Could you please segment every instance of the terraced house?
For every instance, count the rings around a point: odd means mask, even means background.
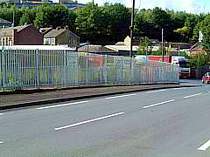
[[[57,27],[56,29],[52,29],[46,33],[44,35],[44,45],[68,45],[70,47],[78,47],[80,43],[80,37],[76,35],[76,34],[72,32],[67,28],[65,28]]]
[[[34,26],[30,24],[31,25],[26,25],[14,27],[4,28],[0,29],[0,45],[8,46],[15,45],[42,45],[43,43],[43,36]]]

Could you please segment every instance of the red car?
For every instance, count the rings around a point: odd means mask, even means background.
[[[210,83],[210,72],[207,72],[202,78],[202,83],[206,83],[206,84]]]

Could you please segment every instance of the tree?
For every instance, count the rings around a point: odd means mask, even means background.
[[[97,41],[99,36],[103,33],[102,32],[104,33],[104,28],[107,28],[107,24],[105,23],[103,23],[104,15],[104,14],[101,8],[100,8],[96,5],[92,3],[89,3],[86,7],[82,8],[77,11],[76,25],[76,29],[77,31],[83,39],[93,41]]]
[[[203,53],[198,54],[193,56],[191,56],[190,61],[190,66],[193,67],[198,68],[209,64],[210,58],[209,54]]]
[[[148,55],[148,49],[151,44],[150,39],[149,38],[145,36],[146,37],[141,38],[138,51],[138,54],[144,55]]]
[[[190,28],[186,26],[184,26],[184,27],[176,29],[175,31],[174,29],[174,32],[180,34],[182,37],[182,41],[185,41],[189,38]]]
[[[59,4],[55,5],[49,4],[44,4],[37,7],[29,8],[18,8],[14,5],[8,4],[0,4],[0,18],[2,18],[12,22],[13,18],[13,12],[15,15],[15,26],[20,25],[32,23],[38,28],[43,27],[53,27],[62,26],[60,27],[68,26],[72,31],[76,31],[80,36],[82,41],[89,41],[93,43],[104,44],[112,44],[118,41],[122,41],[129,33],[130,19],[131,15],[131,11],[123,5],[118,3],[114,4],[105,3],[103,6],[99,6],[92,3],[89,3],[86,7],[77,9],[73,11],[70,10],[64,6]],[[208,32],[209,28],[207,15],[203,14],[197,15],[184,12],[176,12],[172,10],[164,10],[157,7],[153,9],[143,9],[136,12],[134,24],[134,35],[140,37],[146,36],[151,39],[157,39],[161,40],[161,29],[164,28],[164,38],[166,41],[187,42],[197,42],[198,38],[198,33],[201,29],[205,37],[204,44],[207,49],[208,46],[209,36]]]
[[[106,3],[103,8],[105,13],[109,17],[107,23],[108,21],[108,26],[110,26],[109,34],[110,36],[110,40],[115,41],[115,42],[123,40],[129,33],[130,20],[131,14],[128,8],[127,8],[123,5],[119,3],[114,4],[110,4]]]
[[[23,13],[20,19],[19,24],[20,25],[29,24],[33,24],[34,19],[35,21],[36,10],[28,9],[22,9],[22,13]]]
[[[76,16],[74,13],[75,12],[70,11],[65,7],[62,5],[53,5],[53,6],[49,4],[45,4],[40,6],[36,8],[38,9],[37,10],[36,17],[34,21],[35,26],[39,28],[42,27],[47,27],[51,26],[55,28],[55,27],[60,26],[67,26],[67,25],[71,27],[75,25],[74,24]]]
[[[159,8],[155,8],[153,9],[147,9],[149,10],[144,9],[140,10],[137,14],[135,18],[135,29],[136,35],[141,36],[148,36],[148,37],[153,39],[157,39],[161,40],[161,29],[164,28],[165,35],[165,39],[168,40],[172,41],[173,38],[175,33],[173,31],[175,27],[172,25],[173,23],[170,13],[167,10],[165,11]]]
[[[120,4],[117,4],[111,5],[107,3],[103,6],[98,6],[90,2],[87,6],[78,10],[77,11],[76,25],[77,31],[84,39],[89,40],[96,43],[102,43],[110,41],[116,42],[123,39],[128,33],[129,31],[129,25],[130,13],[128,9],[124,6]]]
[[[13,22],[13,13],[14,15],[14,24],[15,26],[19,24],[19,21],[22,15],[22,14],[21,10],[17,8],[13,5],[4,5],[0,7],[0,18],[2,18],[11,22]]]
[[[182,37],[182,41],[186,42],[193,41],[193,33],[196,26],[199,21],[199,16],[197,15],[192,14],[188,14],[188,15],[185,20],[184,26],[181,28],[176,29],[175,32],[181,35]]]
[[[146,36],[146,35],[151,38],[153,37],[152,31],[153,29],[153,24],[151,20],[152,13],[151,10],[147,10],[143,9],[141,10],[136,14],[135,19],[135,23],[134,21],[135,25],[134,27],[135,33],[135,35],[140,36]]]
[[[207,52],[210,52],[210,15],[206,16],[204,20],[200,23],[198,25],[197,29],[200,30],[203,34],[203,40],[202,44],[204,48]]]

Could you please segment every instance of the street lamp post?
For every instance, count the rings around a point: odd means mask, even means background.
[[[164,62],[164,29],[162,27],[162,62]]]
[[[132,59],[133,53],[133,35],[134,25],[134,21],[135,7],[135,0],[133,0],[132,3],[132,8],[131,19],[130,34],[130,40],[131,38],[130,45],[130,53],[129,55]]]
[[[134,20],[135,6],[135,0],[132,0],[132,8],[131,19],[130,34],[130,50],[129,54],[130,58],[130,75],[132,79],[131,78],[130,82],[132,85],[133,76],[132,78],[133,74],[133,69],[132,71],[133,67],[132,57],[133,55],[133,36],[134,24]]]

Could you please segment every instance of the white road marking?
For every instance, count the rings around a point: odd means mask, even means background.
[[[204,144],[199,147],[198,150],[203,151],[207,150],[210,146],[210,140],[208,141]]]
[[[196,93],[198,94],[188,95],[190,96],[185,96],[184,99],[192,98],[193,97],[201,95],[203,93]]]
[[[79,101],[81,102],[76,102],[64,104],[57,105],[49,106],[41,107],[35,109],[39,110],[48,109],[53,108],[62,107],[74,105],[79,104],[86,103],[89,101]]]
[[[172,90],[184,90],[188,88],[183,87],[185,88],[172,88]]]
[[[176,101],[173,99],[170,100],[166,101],[154,104],[142,107],[144,108],[142,109],[145,109],[153,107],[158,106],[172,102]]]
[[[120,98],[132,96],[135,96],[137,94],[128,94],[126,95],[122,95],[118,96],[110,97],[105,98],[106,100]]]
[[[102,117],[94,118],[96,119],[91,119],[84,121],[76,123],[69,125],[68,125],[61,127],[54,128],[55,131],[59,131],[60,130],[69,128],[74,127],[81,125],[82,125],[93,122],[102,120],[118,116],[126,114],[123,112],[118,112],[120,113],[116,113],[108,115]]]
[[[0,113],[0,116],[4,115],[4,113]]]
[[[164,92],[168,90],[166,89],[160,89],[162,90],[157,90],[145,92],[149,94],[153,93]]]
[[[0,140],[0,144],[3,144],[5,142],[1,141]]]

